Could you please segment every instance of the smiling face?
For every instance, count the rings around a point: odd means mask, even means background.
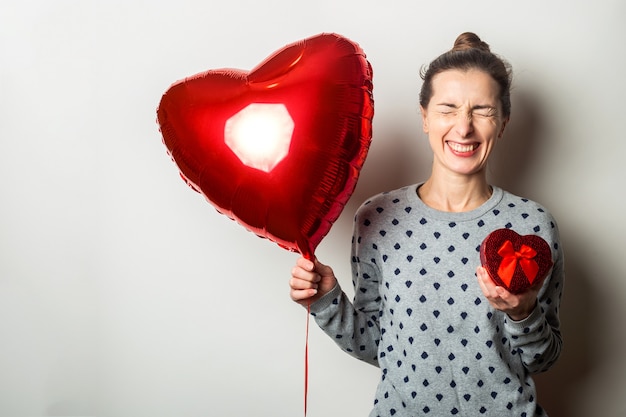
[[[480,175],[484,177],[488,158],[498,138],[502,135],[508,119],[503,116],[499,95],[499,86],[491,76],[480,70],[472,69],[467,71],[457,70],[447,70],[436,75],[433,79],[433,93],[427,108],[421,107],[424,132],[428,134],[431,147],[434,153],[433,173],[438,173],[469,176]]]

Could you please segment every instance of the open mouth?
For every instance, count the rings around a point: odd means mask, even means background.
[[[468,154],[472,153],[479,147],[479,143],[466,144],[462,144],[454,142],[448,141],[447,144],[452,151],[457,154]]]

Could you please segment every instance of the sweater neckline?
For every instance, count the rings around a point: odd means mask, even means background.
[[[502,189],[496,186],[491,186],[493,191],[491,197],[480,206],[470,211],[458,212],[448,212],[435,209],[425,204],[418,195],[417,190],[423,183],[418,183],[407,187],[406,192],[408,200],[414,207],[431,218],[449,221],[467,221],[479,218],[496,207],[502,199],[504,193]]]

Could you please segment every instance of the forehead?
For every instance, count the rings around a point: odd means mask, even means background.
[[[499,102],[498,98],[499,94],[499,87],[496,81],[488,74],[482,70],[472,69],[466,71],[465,70],[446,70],[434,76],[432,81],[433,91],[433,95],[431,99],[431,104],[439,104],[441,101],[452,104],[470,102],[473,104],[480,104],[496,106]]]

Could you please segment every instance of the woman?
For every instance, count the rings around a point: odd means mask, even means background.
[[[297,259],[290,282],[292,300],[309,306],[317,323],[344,351],[382,369],[371,416],[546,416],[545,412],[537,403],[532,374],[547,370],[558,358],[562,345],[558,315],[563,283],[563,260],[556,223],[550,214],[535,202],[515,196],[487,182],[486,169],[488,159],[497,141],[502,137],[510,115],[510,72],[506,63],[491,52],[489,46],[473,33],[465,33],[457,37],[453,49],[436,58],[422,74],[423,84],[420,94],[420,106],[423,122],[434,156],[431,176],[425,182],[374,196],[357,210],[352,247],[352,265],[355,296],[351,303],[339,286],[331,268],[316,260]],[[515,295],[494,283],[480,264],[479,245],[490,232],[500,228],[511,228],[521,235],[538,234],[550,245],[554,265],[550,274],[524,293]]]

